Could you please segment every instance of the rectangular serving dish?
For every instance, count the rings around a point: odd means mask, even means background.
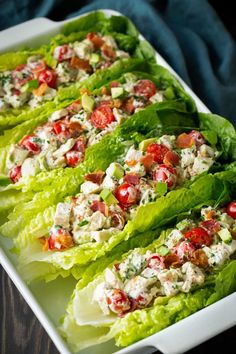
[[[236,324],[236,292],[202,310],[159,332],[121,350],[116,347],[113,341],[80,351],[80,354],[110,354],[115,352],[118,354],[147,354],[152,353],[157,350],[165,354],[173,354],[182,353],[214,336]],[[64,279],[58,279],[50,283],[46,283],[42,281],[27,285],[23,280],[20,273],[16,268],[17,261],[16,257],[10,251],[12,244],[11,240],[1,237],[0,240],[0,262],[39,320],[53,341],[60,353],[65,354],[72,354],[67,345],[60,336],[57,330],[61,316],[65,313],[67,303],[77,281],[71,277]],[[46,18],[37,18],[0,32],[0,52],[18,49],[25,45],[30,46],[41,45],[49,38],[59,33],[64,24],[74,20],[54,22]],[[160,55],[156,52],[156,57],[157,63],[167,68],[181,83],[187,92],[194,100],[199,111],[207,113],[210,112],[204,104],[193,92]],[[112,15],[122,15],[121,13],[110,10],[98,10],[103,12],[108,17]],[[145,39],[140,33],[140,40]]]

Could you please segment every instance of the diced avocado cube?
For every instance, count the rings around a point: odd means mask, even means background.
[[[228,229],[226,228],[221,229],[218,233],[218,234],[222,240],[222,241],[226,243],[230,243],[232,240],[232,236]]]
[[[31,91],[34,89],[37,89],[39,86],[39,82],[36,78],[35,80],[31,80],[25,84],[22,88],[22,92]]]
[[[156,142],[158,140],[155,138],[150,138],[145,140],[144,140],[141,142],[140,142],[139,146],[139,150],[144,151],[146,151],[147,147],[151,144]]]
[[[120,164],[118,163],[111,163],[107,170],[106,171],[107,175],[111,175],[109,176],[113,177],[118,180],[122,178],[124,175],[124,170]]]
[[[123,87],[112,87],[111,90],[111,94],[113,99],[118,98],[123,95],[124,91]]]
[[[83,94],[85,95],[82,95],[81,103],[83,108],[84,108],[84,110],[90,113],[92,112],[95,105],[95,102],[93,98],[87,94]]]
[[[169,252],[169,251],[168,247],[167,247],[163,245],[164,246],[160,246],[157,250],[157,253],[162,256],[166,256]]]
[[[175,98],[175,94],[173,88],[171,87],[169,87],[165,90],[164,95],[165,97],[170,100]]]
[[[95,53],[92,53],[90,58],[89,62],[91,65],[94,64],[98,63],[100,59],[100,58],[99,54]]]
[[[111,190],[107,189],[103,189],[100,194],[100,197],[104,200],[107,205],[116,204],[118,204],[118,201],[112,193]]]

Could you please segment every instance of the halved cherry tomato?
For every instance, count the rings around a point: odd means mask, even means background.
[[[57,79],[57,75],[55,71],[54,70],[46,69],[42,71],[41,71],[38,76],[39,83],[46,83],[49,87],[54,88],[56,87]]]
[[[164,259],[163,257],[157,254],[154,254],[150,256],[147,261],[148,265],[149,268],[156,269],[156,270],[165,268]]]
[[[142,96],[143,96],[148,99],[154,95],[157,91],[156,86],[152,81],[147,79],[142,79],[144,80],[139,80],[137,84],[134,86],[134,90],[137,95]]]
[[[90,120],[91,124],[95,126],[96,128],[103,129],[105,128],[113,122],[115,121],[115,117],[113,114],[112,110],[109,106],[105,105],[102,105],[94,110],[94,111],[91,115]]]
[[[163,160],[164,164],[169,165],[175,166],[179,165],[180,158],[178,154],[174,151],[169,150],[165,155]]]
[[[230,202],[227,206],[226,210],[227,214],[233,218],[234,219],[236,219],[236,201],[231,201],[233,202]]]
[[[199,131],[193,130],[188,134],[191,138],[193,138],[194,141],[196,146],[198,147],[205,143],[205,140],[203,136]]]
[[[109,295],[107,297],[107,303],[109,307],[114,313],[121,314],[128,311],[130,309],[131,305],[130,301],[128,297],[125,292],[119,289],[113,289],[109,291]]]
[[[153,143],[148,146],[146,151],[147,151],[148,154],[152,154],[155,162],[157,162],[159,164],[163,163],[164,158],[165,156],[170,150],[163,144],[162,144]]]
[[[121,85],[120,82],[116,81],[112,81],[110,84],[110,88],[119,87]]]
[[[174,252],[182,262],[183,261],[189,260],[192,258],[193,254],[196,249],[195,245],[191,242],[187,241],[183,241],[179,243],[179,244],[175,246],[173,250]]]
[[[217,221],[213,219],[209,220],[206,220],[200,223],[200,226],[204,228],[210,235],[212,235],[217,232],[221,229],[221,227],[218,221]]]
[[[177,137],[176,142],[177,147],[181,148],[182,149],[189,148],[193,146],[195,142],[195,141],[189,134],[183,133],[181,134]]]
[[[184,237],[192,242],[195,246],[199,247],[204,245],[209,246],[212,244],[212,238],[208,232],[202,227],[195,227],[184,233]]]
[[[165,165],[159,165],[161,166],[157,166],[156,170],[153,173],[153,179],[158,182],[162,182],[166,183],[168,188],[170,188],[174,186],[176,182],[176,175],[177,173],[175,168]]]
[[[69,150],[71,151],[68,151],[65,155],[67,165],[71,167],[75,167],[78,163],[82,161],[83,155],[82,153],[74,150]]]
[[[10,172],[9,176],[13,183],[14,183],[18,182],[22,175],[21,174],[21,166],[17,166],[13,167],[10,171]]]
[[[119,203],[122,208],[128,208],[133,205],[137,203],[139,195],[138,191],[132,184],[128,183],[122,183],[116,190],[115,195]]]
[[[92,42],[96,51],[97,50],[104,44],[104,41],[97,33],[91,32],[87,34],[86,38]]]
[[[34,154],[38,154],[41,150],[40,146],[35,142],[33,141],[35,137],[32,135],[27,135],[21,140],[20,145],[29,151]]]
[[[56,47],[54,51],[54,58],[58,61],[60,62],[66,60],[70,59],[74,55],[74,51],[73,50],[68,44],[64,44],[64,45]]]

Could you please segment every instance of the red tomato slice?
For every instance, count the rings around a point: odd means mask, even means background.
[[[46,69],[39,73],[38,78],[40,84],[42,83],[46,83],[49,87],[54,88],[56,87],[57,79],[57,75],[55,71],[54,70]]]
[[[179,165],[180,158],[178,154],[174,151],[169,150],[165,155],[163,160],[164,164],[165,164],[169,166],[175,166]]]
[[[196,146],[198,147],[205,143],[205,140],[203,136],[199,131],[193,130],[188,134],[191,138],[193,138],[194,141]]]
[[[97,50],[104,44],[104,41],[97,33],[91,32],[87,34],[86,38],[92,42],[96,51]]]
[[[91,124],[95,126],[96,128],[103,129],[105,128],[113,122],[115,121],[115,116],[114,116],[111,108],[107,105],[103,105],[99,107],[95,109],[95,110],[91,115],[90,120]]]
[[[22,175],[21,174],[21,166],[17,166],[13,167],[10,171],[10,172],[9,176],[13,183],[14,183],[18,182]]]
[[[194,145],[195,141],[189,134],[183,133],[181,134],[177,137],[176,142],[177,147],[181,148],[182,149],[189,148]]]
[[[107,303],[109,307],[114,313],[121,314],[130,310],[131,304],[129,299],[125,292],[119,289],[113,289],[109,291],[109,296],[107,296]]]
[[[54,123],[52,127],[52,131],[57,135],[62,134],[60,133],[65,133],[66,135],[70,133],[69,132],[66,124],[60,121],[58,121]]]
[[[210,235],[204,228],[200,227],[195,227],[183,234],[185,238],[190,240],[195,246],[200,247],[204,245],[209,246],[212,244],[212,239]]]
[[[226,210],[227,214],[233,218],[234,219],[236,219],[236,201],[232,201],[232,202],[228,204]]]
[[[143,96],[148,99],[154,95],[157,91],[156,85],[150,80],[146,79],[142,79],[144,80],[139,80],[137,84],[134,86],[134,90],[136,94],[136,95]]]
[[[73,167],[77,166],[80,161],[81,163],[83,156],[84,155],[80,152],[72,150],[71,150],[65,154],[66,162],[68,166]]]
[[[176,181],[176,175],[177,173],[175,168],[165,165],[159,165],[161,166],[157,166],[156,170],[153,173],[153,179],[158,182],[162,182],[166,183],[168,188],[170,189],[171,188],[175,185]]]
[[[115,195],[121,207],[125,209],[126,208],[128,208],[133,205],[137,203],[138,201],[139,194],[138,191],[132,184],[128,183],[123,183],[123,184],[119,186],[116,190]]]
[[[182,241],[176,246],[175,246],[173,250],[174,252],[178,257],[181,261],[185,261],[190,260],[193,256],[193,254],[196,249],[195,245],[191,242],[187,241]]]
[[[155,162],[159,164],[163,163],[164,158],[166,154],[170,151],[166,146],[162,144],[153,143],[148,146],[146,151],[147,151],[148,154],[152,154]]]
[[[33,140],[35,137],[32,135],[27,135],[21,140],[20,145],[29,151],[34,154],[38,154],[41,150],[40,146],[35,142]]]

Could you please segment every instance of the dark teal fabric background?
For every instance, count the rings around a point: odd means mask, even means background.
[[[73,1],[72,7],[72,1],[52,0],[0,0],[0,29],[5,28],[35,17],[49,16],[54,11],[61,11],[61,19],[64,13],[70,18],[85,12],[101,8],[110,8],[121,12],[130,17],[140,31],[179,74],[192,88],[196,93],[213,112],[226,116],[236,123],[236,44],[214,11],[206,0],[171,0],[161,1],[164,6],[157,7],[159,0],[115,0]],[[69,14],[70,8],[79,10]]]

